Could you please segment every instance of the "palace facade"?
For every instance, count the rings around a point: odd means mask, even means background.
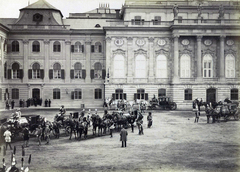
[[[206,101],[218,101],[226,98],[239,101],[240,75],[240,3],[236,1],[167,1],[152,0],[148,1],[136,0],[127,0],[121,9],[110,9],[109,4],[100,4],[99,8],[85,13],[71,13],[65,20],[60,10],[54,7],[44,0],[40,0],[22,9],[21,8],[19,18],[0,18],[0,60],[1,68],[0,73],[1,81],[0,94],[1,108],[5,108],[4,102],[8,99],[14,100],[17,107],[21,98],[25,101],[29,98],[51,99],[52,106],[59,107],[63,104],[67,107],[98,107],[102,106],[105,98],[124,99],[128,100],[141,99],[149,100],[154,96],[170,96],[177,104],[179,109],[191,108],[192,100],[198,97]]]

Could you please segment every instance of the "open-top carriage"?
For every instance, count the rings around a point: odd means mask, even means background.
[[[239,110],[238,103],[226,103],[226,102],[222,104],[216,106],[215,109],[208,107],[205,110],[207,118],[207,123],[209,123],[210,119],[211,118],[212,118],[212,122],[218,121],[219,122],[223,117],[224,121],[227,121],[231,119],[231,118],[235,120],[239,120]]]
[[[159,108],[164,109],[176,110],[177,108],[177,104],[170,99],[172,98],[165,96],[159,96],[158,99],[154,98],[149,102],[151,104],[147,107],[149,107],[149,109],[155,109]]]

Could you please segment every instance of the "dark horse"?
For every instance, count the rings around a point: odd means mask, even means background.
[[[119,132],[122,127],[127,127],[128,125],[128,121],[127,116],[123,115],[123,112],[121,111],[117,111],[119,112],[115,112],[111,115],[113,115],[114,124],[115,123],[118,131],[119,129]]]
[[[93,128],[93,135],[97,134],[96,133],[97,127],[98,129],[98,136],[100,136],[100,130],[101,132],[101,136],[102,134],[102,120],[100,116],[95,114],[94,114],[91,116]]]

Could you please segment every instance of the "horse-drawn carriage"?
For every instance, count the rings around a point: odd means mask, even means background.
[[[207,118],[207,123],[209,123],[211,117],[213,124],[217,119],[218,123],[223,117],[224,121],[226,121],[230,120],[232,117],[235,120],[239,120],[239,114],[238,103],[226,103],[225,101],[225,103],[218,105],[217,105],[215,109],[211,108],[208,105],[207,108],[205,110]]]
[[[157,109],[158,107],[164,109],[176,110],[177,108],[177,104],[170,99],[172,98],[165,96],[162,96],[158,97],[158,99],[154,98],[149,102],[151,104],[147,107],[149,107],[149,109]]]

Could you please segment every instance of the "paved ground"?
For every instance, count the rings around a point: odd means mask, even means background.
[[[240,171],[240,138],[239,133],[240,125],[240,121],[232,121],[211,124],[207,124],[205,114],[201,114],[199,123],[194,123],[194,116],[192,112],[188,111],[165,111],[153,111],[153,128],[147,129],[146,114],[144,117],[144,135],[138,135],[136,127],[134,134],[128,128],[128,137],[127,148],[121,148],[121,143],[119,140],[119,133],[115,132],[112,139],[108,135],[79,141],[73,140],[69,140],[67,136],[61,135],[60,139],[52,138],[51,145],[47,145],[37,146],[37,142],[36,138],[30,138],[30,146],[26,150],[26,156],[32,154],[32,162],[29,166],[30,170],[36,172],[45,172],[88,171],[92,172],[107,171],[118,171],[153,172],[157,171],[176,172],[235,172]],[[46,116],[50,121],[57,112],[54,110],[23,110],[23,113],[28,114],[37,113]],[[21,162],[21,149],[22,141],[16,141],[13,145],[17,147],[17,151],[16,158],[20,167]],[[6,158],[7,160],[7,167],[10,163],[11,151],[8,149]],[[2,117],[9,114],[4,111],[0,115]],[[0,157],[2,159],[2,152]]]

